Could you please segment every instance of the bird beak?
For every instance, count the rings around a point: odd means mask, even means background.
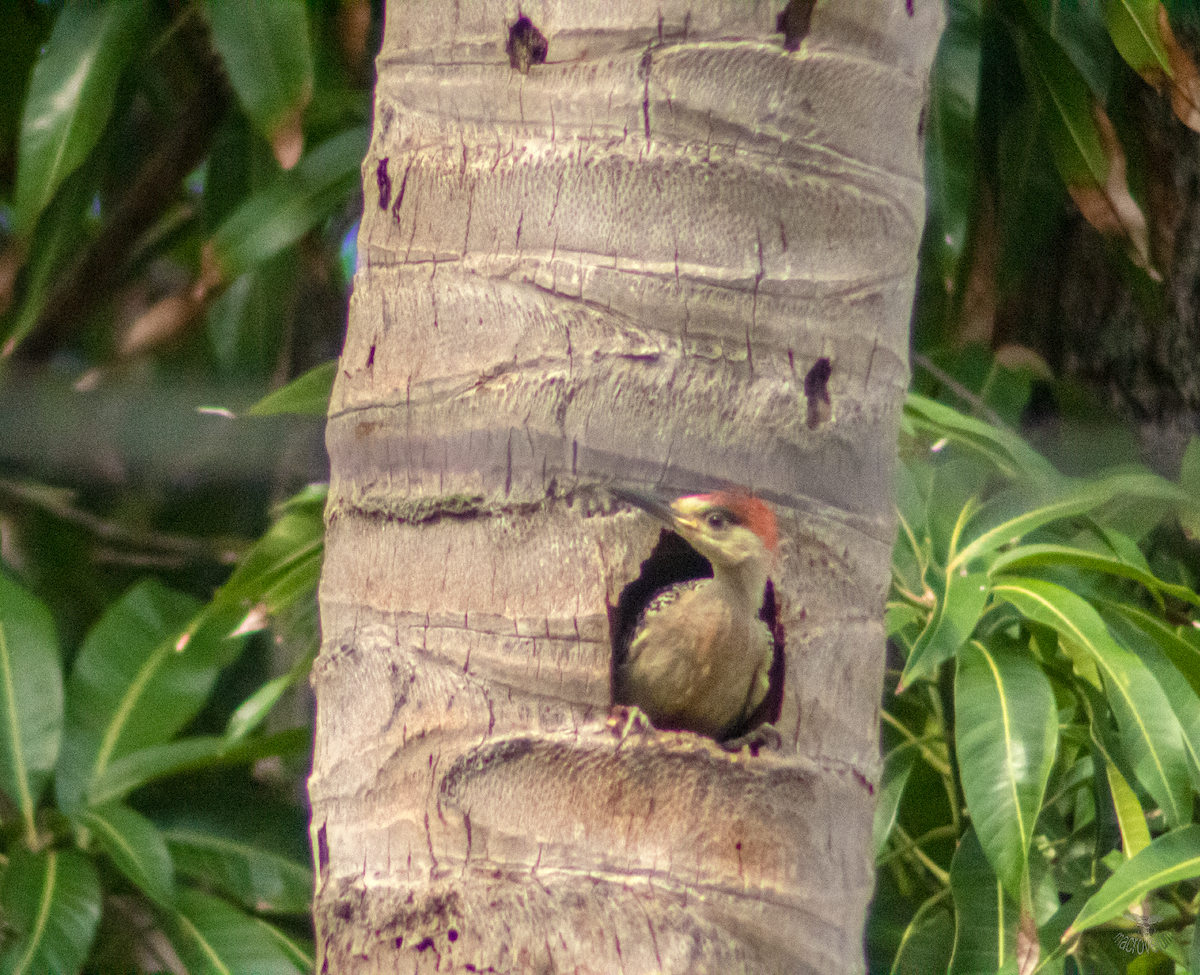
[[[650,493],[623,488],[610,488],[610,492],[618,499],[641,509],[674,529],[684,523],[678,514],[666,500],[659,496]]]

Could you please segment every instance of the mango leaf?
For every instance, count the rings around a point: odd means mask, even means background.
[[[1155,639],[1155,629],[1140,626],[1135,615],[1127,612],[1124,605],[1112,603],[1101,605],[1101,614],[1110,630],[1124,646],[1136,653],[1151,672],[1164,692],[1181,726],[1183,744],[1187,754],[1189,771],[1194,788],[1200,789],[1200,697],[1174,663],[1172,658],[1163,647],[1172,641]],[[1188,655],[1187,663],[1194,666],[1196,655],[1193,649]],[[1144,611],[1134,610],[1144,615]]]
[[[169,776],[200,769],[247,764],[266,757],[299,755],[309,751],[312,741],[312,728],[298,727],[263,737],[254,737],[232,742],[227,736],[194,736],[132,752],[111,762],[90,788],[87,798],[90,803],[101,805],[121,798],[142,785]]]
[[[119,802],[101,807],[88,808],[75,817],[76,822],[90,830],[94,838],[122,873],[153,902],[161,907],[169,907],[175,899],[174,868],[170,853],[162,836],[152,822]]]
[[[369,134],[366,126],[346,130],[327,140],[303,158],[294,170],[283,174],[267,189],[250,197],[218,228],[211,241],[212,256],[224,280],[229,281],[281,252],[330,215],[359,184],[361,163],[366,153]]]
[[[925,629],[918,638],[908,658],[896,692],[900,693],[918,679],[930,677],[940,664],[954,656],[972,635],[987,603],[988,597],[987,576],[982,573],[962,573],[954,570],[945,577],[945,591]]]
[[[310,910],[313,896],[313,873],[308,866],[236,839],[188,829],[170,829],[163,833],[179,873],[197,880],[234,898],[249,910],[307,915]]]
[[[950,885],[954,898],[956,923],[953,954],[948,975],[972,975],[983,972],[1017,975],[1017,940],[1020,918],[1018,903],[1005,890],[993,871],[978,838],[976,829],[968,828],[960,841],[951,864]]]
[[[312,95],[313,69],[305,4],[302,0],[206,0],[204,8],[212,30],[213,42],[220,55],[240,103],[256,127],[271,144],[281,168],[290,169],[299,159],[303,148],[302,115]]]
[[[1161,92],[1165,86],[1170,90],[1173,108],[1178,118],[1194,130],[1200,131],[1200,77],[1193,62],[1174,37],[1165,9],[1159,0],[1109,0],[1105,4],[1105,22],[1114,45],[1128,64],[1148,83]]]
[[[176,912],[169,922],[172,943],[191,975],[228,975],[233,972],[258,975],[302,975],[313,970],[313,960],[301,947],[272,925],[247,915],[221,899],[190,889],[181,889],[177,899]]]
[[[58,758],[63,728],[63,678],[53,620],[45,606],[0,572],[0,785],[20,812],[29,846],[37,846],[36,808]]]
[[[289,671],[270,680],[247,698],[231,715],[226,730],[226,739],[231,745],[244,739],[263,722],[285,692],[309,675],[316,651],[315,649],[301,656]]]
[[[981,18],[977,3],[954,0],[947,5],[947,19],[931,74],[926,133],[927,234],[931,234],[929,252],[944,288],[955,296],[963,290],[959,265],[967,242],[975,195],[977,143],[975,137],[975,124],[979,95],[981,48]]]
[[[90,159],[68,179],[43,213],[30,244],[23,296],[20,307],[7,326],[2,356],[10,355],[38,322],[51,286],[85,237],[85,217],[95,190],[96,167]]]
[[[967,806],[984,852],[1008,894],[1018,902],[1034,828],[1054,761],[1058,732],[1057,709],[1050,683],[1038,663],[1024,651],[970,641],[959,653],[955,681],[955,732],[959,770]]]
[[[323,510],[327,493],[327,484],[306,489],[282,506],[282,515],[244,557],[228,580],[217,592],[207,608],[193,623],[193,630],[202,629],[219,620],[253,613],[264,617],[279,611],[315,590],[323,558],[324,530]]]
[[[1029,446],[1025,440],[1016,434],[963,414],[947,406],[915,393],[909,393],[905,402],[904,417],[913,428],[923,430],[936,438],[945,438],[976,451],[993,463],[1000,472],[1010,477],[1024,476],[1036,481],[1056,482],[1060,477],[1049,462]]]
[[[133,752],[169,741],[200,709],[214,684],[218,671],[239,655],[242,641],[226,639],[212,627],[188,637],[182,636],[200,608],[198,602],[150,580],[134,587],[109,608],[84,641],[67,686],[66,719],[63,753],[55,780],[59,807],[69,814],[76,811],[113,761]]]
[[[1144,811],[1134,792],[1122,774],[1112,762],[1108,760],[1105,764],[1108,785],[1121,837],[1123,851],[1127,860],[1150,844],[1150,835]]]
[[[1196,694],[1200,696],[1200,648],[1188,638],[1190,628],[1175,628],[1159,617],[1140,608],[1126,603],[1106,603],[1105,608],[1121,615],[1140,630],[1160,648]]]
[[[1096,517],[1104,506],[1118,500],[1130,499],[1145,502],[1160,502],[1170,505],[1191,506],[1190,498],[1179,486],[1147,471],[1134,469],[1119,471],[1081,482],[1068,483],[1053,500],[996,524],[986,525],[972,541],[959,550],[952,560],[951,569],[966,566],[973,561],[1043,526],[1062,519],[1084,515]],[[977,518],[975,527],[983,519]]]
[[[1161,687],[1141,661],[1112,638],[1097,611],[1089,603],[1063,587],[1042,580],[1004,578],[992,587],[996,598],[1009,601],[1034,622],[1056,629],[1061,639],[1072,644],[1094,661],[1103,678],[1105,696],[1117,721],[1122,751],[1134,769],[1139,783],[1156,799],[1168,823],[1175,826],[1189,820],[1188,773],[1181,728]]]
[[[1200,877],[1200,825],[1190,824],[1158,837],[1134,857],[1120,864],[1098,891],[1090,897],[1063,937],[1064,942],[1079,933],[1118,917],[1126,911],[1130,904],[1141,900],[1151,891],[1171,884]]]
[[[1068,565],[1088,573],[1103,573],[1135,580],[1155,594],[1164,593],[1184,601],[1200,606],[1200,596],[1185,586],[1165,582],[1150,572],[1115,556],[1064,545],[1050,544],[1035,544],[1016,547],[997,556],[989,567],[988,576],[994,580],[1000,573],[1013,573],[1023,569]]]
[[[314,416],[323,416],[327,413],[338,363],[335,359],[312,368],[280,389],[274,391],[255,403],[246,413],[250,416],[268,416],[287,413]]]
[[[79,0],[69,0],[60,11],[44,50],[35,65],[24,109],[18,155],[15,202],[17,232],[28,234],[60,185],[90,153],[107,125],[117,85],[127,60],[139,50],[134,40],[146,17],[146,4],[140,0],[101,4]]]
[[[1045,133],[1061,177],[1085,219],[1104,234],[1125,239],[1130,258],[1156,280],[1161,278],[1151,264],[1147,221],[1127,186],[1125,154],[1111,122],[1093,98],[1083,77],[1059,45],[1029,18],[1020,18],[1016,31],[1024,76],[1046,111]]]
[[[83,966],[95,935],[101,911],[101,891],[95,870],[87,858],[74,850],[47,849],[34,853],[20,845],[11,849],[0,892],[0,908],[10,935],[0,959],[0,970],[9,975],[35,975],[78,972]]]
[[[890,835],[895,824],[904,790],[919,752],[915,743],[904,742],[891,750],[886,757],[880,784],[877,791],[873,830],[874,859],[879,860],[886,852]]]

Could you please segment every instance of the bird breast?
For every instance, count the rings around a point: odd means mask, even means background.
[[[740,606],[740,601],[713,579],[698,579],[677,584],[657,594],[643,611],[618,676],[625,702],[638,705],[658,728],[692,730],[718,739],[757,706],[763,698],[773,652],[773,640],[769,630],[754,612]]]

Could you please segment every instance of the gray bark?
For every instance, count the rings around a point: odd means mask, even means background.
[[[389,3],[359,249],[362,258],[326,437],[333,467],[321,604],[324,644],[313,673],[319,709],[312,781],[319,970],[344,973],[408,971],[757,973],[846,972],[862,969],[862,919],[873,885],[870,845],[884,642],[881,617],[894,530],[891,481],[898,417],[907,381],[907,329],[923,209],[919,116],[941,16],[941,3],[841,2],[817,10],[801,51],[788,53],[775,30],[779,4],[744,0],[544,2],[523,9],[549,41],[548,61],[519,74],[504,50],[516,3]],[[688,493],[743,484],[774,505],[781,519],[780,556],[772,572],[787,640],[778,753],[731,755],[692,733],[646,733],[618,739],[608,726],[611,610],[660,534],[645,516],[617,510],[602,489],[615,480]],[[828,359],[828,402],[806,375]]]

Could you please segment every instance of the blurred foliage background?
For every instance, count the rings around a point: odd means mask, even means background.
[[[320,421],[344,332],[383,0],[14,0],[0,10],[0,535],[0,971],[297,971],[311,969],[310,864],[303,788],[312,734],[306,675],[317,641],[315,600],[327,469]],[[867,932],[871,971],[1194,971],[1200,842],[1193,823],[1200,773],[1200,643],[1195,638],[1200,447],[1192,441],[1200,398],[1200,7],[1190,0],[946,0],[947,26],[932,79],[926,122],[928,212],[913,320],[914,394],[905,415],[883,740],[886,760],[875,842],[880,884]]]
[[[290,972],[311,970],[311,870],[304,785],[312,734],[307,672],[317,640],[315,588],[320,559],[326,461],[320,416],[244,416],[251,404],[340,351],[361,205],[360,168],[368,140],[375,55],[382,35],[382,0],[118,0],[109,3],[15,0],[0,6],[0,595],[1,734],[0,749],[0,971],[181,971]]]

